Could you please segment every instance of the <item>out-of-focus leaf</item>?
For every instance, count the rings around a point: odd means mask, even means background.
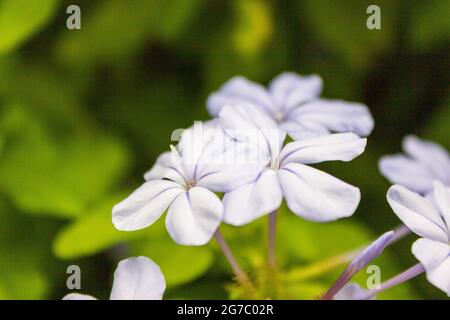
[[[286,216],[281,216],[279,228],[284,231],[279,236],[279,247],[284,259],[298,258],[296,265],[302,260],[304,265],[317,261],[359,248],[366,245],[375,238],[367,229],[354,220],[341,220],[332,223],[320,224],[306,221],[295,216],[284,208],[280,213]],[[403,271],[386,249],[382,256],[376,259],[374,263],[380,267],[382,274],[382,282],[402,271]],[[389,299],[404,299],[416,297],[408,284],[394,288],[380,295],[380,298]],[[345,266],[325,273],[319,279],[326,279],[326,283],[331,283],[339,274]],[[365,270],[362,270],[355,278],[364,285],[369,275],[365,274]]]
[[[17,105],[12,105],[3,110],[0,129],[5,138],[4,151],[0,161],[0,188],[2,192],[12,198],[18,206],[26,212],[50,214],[61,216],[75,216],[84,215],[86,207],[100,199],[124,173],[128,157],[125,147],[118,141],[95,130],[74,135],[54,134],[46,128],[45,119],[40,119],[38,114],[33,114],[23,106]]]
[[[381,30],[371,30],[366,27],[366,21],[369,16],[366,12],[369,5],[374,3],[371,1],[350,0],[343,2],[339,1],[319,0],[308,0],[303,2],[298,11],[302,20],[309,26],[311,34],[315,36],[321,47],[332,52],[336,52],[348,65],[354,68],[363,68],[369,66],[374,62],[377,55],[383,52],[392,45],[394,30],[394,21],[396,6],[395,1],[381,0],[376,3],[381,8]]]
[[[206,299],[215,300],[213,299],[223,300],[228,298],[228,295],[224,287],[224,279],[220,278],[205,278],[200,281],[193,282],[188,284],[167,289],[164,295],[164,299],[174,300],[183,299],[181,300],[190,299]]]
[[[370,269],[367,269],[371,266],[376,266],[380,268],[381,283],[400,273],[408,268],[410,266],[403,266],[397,261],[397,257],[393,255],[391,250],[387,249],[380,257],[375,260],[368,266],[359,272],[352,280],[360,284],[363,288],[367,288],[367,280],[374,273],[369,273]],[[377,295],[377,299],[384,299],[389,300],[393,299],[406,300],[410,299],[414,300],[419,298],[412,285],[409,281],[401,285],[396,286]],[[342,269],[338,270],[342,272]]]
[[[284,251],[285,255],[291,258],[306,261],[312,261],[343,252],[354,249],[369,242],[372,238],[366,229],[353,220],[340,220],[336,222],[322,224],[310,222],[295,216],[285,208],[280,214],[280,224],[279,228],[284,231],[280,235],[280,250]]]
[[[328,289],[324,283],[318,282],[302,282],[298,283],[290,283],[286,285],[286,299],[303,300],[311,300],[316,299]]]
[[[46,268],[51,266],[49,251],[50,238],[54,229],[49,223],[33,218],[25,217],[3,202],[0,203],[0,298],[7,299],[42,299],[47,297],[50,288],[49,279]]]
[[[195,119],[201,119],[198,115],[198,110],[203,106],[192,105],[192,97],[189,96],[189,88],[178,86],[176,82],[167,82],[165,76],[162,75],[144,87],[137,85],[133,87],[129,87],[114,96],[108,97],[103,105],[104,111],[101,116],[106,124],[116,127],[121,127],[124,131],[129,133],[137,143],[142,154],[151,154],[155,155],[169,149],[169,145],[177,142],[171,141],[171,136],[175,129],[190,127]],[[142,158],[141,161],[145,162],[146,170],[153,164],[145,158]]]
[[[262,0],[253,0],[243,1],[235,0],[234,3],[236,23],[234,24],[234,28],[231,40],[237,52],[243,55],[253,55],[260,52],[266,46],[272,35],[273,31],[273,24],[271,12],[271,8],[267,2]]]
[[[3,293],[5,299],[10,299],[14,300],[17,299],[24,300],[41,299],[45,298],[48,292],[49,288],[46,277],[40,272],[38,270],[17,268],[16,266],[10,265],[0,272],[8,273],[7,279],[1,279],[4,277],[0,277],[0,290],[2,286],[7,289],[4,292],[0,291],[0,299]]]
[[[449,128],[450,118],[450,98],[447,98],[441,107],[437,109],[437,110],[429,121],[424,129],[424,134],[423,138],[426,138],[441,144],[450,150]]]
[[[125,194],[108,198],[87,211],[84,216],[81,217],[60,232],[56,238],[53,245],[53,251],[58,258],[65,259],[73,259],[88,256],[102,251],[120,242],[128,241],[134,239],[144,236],[147,230],[128,232],[120,231],[116,230],[112,223],[112,207],[125,198]]]
[[[173,41],[183,33],[196,12],[197,7],[202,4],[203,0],[178,0],[174,1],[156,0],[149,1],[145,0],[136,0],[132,2],[117,0],[100,2],[84,15],[81,30],[77,32],[72,32],[65,30],[57,49],[59,55],[63,61],[69,64],[89,64],[93,62],[109,63],[114,62],[120,63],[126,58],[136,53],[148,42],[154,40]]]
[[[86,119],[90,119],[85,109],[80,107],[82,105],[81,101],[85,88],[90,85],[90,78],[85,76],[81,77],[77,75],[68,76],[63,74],[51,64],[38,64],[33,60],[22,58],[12,55],[0,57],[0,95],[3,99],[28,106],[32,106],[33,111],[42,116],[50,117],[53,122],[51,127],[60,127],[80,130],[86,127]]]
[[[450,35],[450,18],[449,20],[450,5],[450,1],[431,0],[412,6],[412,12],[410,19],[412,27],[408,29],[411,37],[411,41],[413,46],[421,50],[429,48],[441,41],[448,43]]]
[[[2,0],[0,3],[0,54],[8,52],[19,46],[45,25],[52,16],[56,8],[58,1],[56,0]]]
[[[153,31],[152,34],[157,38],[161,40],[170,42],[175,41],[183,37],[183,35],[187,33],[188,27],[194,17],[201,7],[206,2],[203,0],[180,0],[170,1],[158,0],[156,6],[158,7],[154,9],[154,19],[152,27]]]
[[[145,241],[139,241],[135,243],[133,253],[135,255],[141,255],[148,256],[159,265],[165,277],[168,286],[176,286],[193,281],[207,272],[213,261],[213,254],[210,248],[204,246],[202,247],[181,246],[172,241],[168,236],[163,238],[159,237],[149,239]]]

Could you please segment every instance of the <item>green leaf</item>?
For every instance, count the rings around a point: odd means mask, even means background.
[[[132,240],[144,236],[147,231],[125,232],[116,230],[112,223],[112,207],[125,198],[125,195],[121,195],[109,197],[87,211],[85,215],[76,220],[68,226],[60,231],[54,241],[53,250],[56,256],[62,259],[73,259],[93,255],[121,242]]]
[[[107,98],[103,106],[105,115],[111,125],[117,127],[121,127],[129,133],[137,143],[141,153],[146,155],[149,154],[156,155],[169,149],[170,144],[175,143],[171,140],[171,136],[175,129],[191,126],[194,119],[200,119],[195,117],[200,106],[196,108],[195,104],[192,101],[192,91],[188,88],[179,86],[175,83],[167,81],[167,74],[162,74],[148,80],[149,84],[144,87],[139,85],[130,86],[126,85],[120,88],[121,91]],[[145,171],[153,164],[145,156],[140,159],[145,165]],[[164,92],[170,92],[170,94],[161,94]],[[158,122],[153,120],[158,118]]]
[[[375,237],[363,226],[354,220],[343,219],[335,222],[323,224],[309,222],[295,216],[284,207],[281,212],[279,229],[284,231],[279,236],[279,246],[280,254],[285,262],[300,268],[299,262],[303,261],[303,267],[307,267],[318,261],[360,248],[371,242]],[[378,259],[371,263],[380,266],[382,281],[386,281],[389,278],[403,271],[405,268],[397,264],[387,248]],[[391,289],[380,295],[381,299],[404,299],[417,297],[411,289],[411,285],[407,283]],[[341,267],[328,270],[316,277],[330,284],[335,280],[345,267],[343,264]],[[364,286],[368,276],[363,269],[354,279]]]
[[[300,283],[290,283],[286,285],[286,290],[287,294],[286,299],[303,300],[311,300],[316,299],[328,289],[328,287],[326,284],[319,282],[302,282]]]
[[[2,273],[8,273],[8,277],[0,276],[0,299],[9,299],[13,300],[18,299],[23,300],[44,299],[48,293],[49,288],[46,276],[40,271],[28,268],[26,269],[18,268],[12,265],[10,265],[0,269]]]
[[[201,281],[197,281],[189,283],[188,284],[167,289],[164,295],[164,299],[173,300],[184,300],[188,299],[199,300],[203,299],[218,300],[225,300],[229,297],[223,286],[224,281],[220,277],[219,279],[213,278],[208,278],[204,277]]]
[[[174,1],[156,0],[149,1],[145,0],[135,0],[132,4],[119,0],[110,0],[96,3],[83,18],[81,32],[65,32],[57,46],[58,54],[64,62],[71,65],[88,64],[95,62],[108,63],[123,63],[123,59],[135,54],[145,46],[149,40],[174,41],[186,31],[186,27],[194,16],[199,5],[203,4],[203,0],[178,0]]]
[[[449,150],[450,150],[449,130],[450,116],[450,96],[444,102],[440,108],[437,108],[437,110],[429,120],[426,126],[423,130],[424,134],[423,138],[429,139],[436,142],[441,144]]]
[[[135,243],[133,251],[134,255],[141,255],[149,257],[159,265],[166,279],[167,286],[176,286],[190,282],[196,279],[206,273],[212,264],[213,260],[213,254],[210,248],[204,246],[200,247],[182,246],[177,244],[171,239],[166,236],[165,238],[152,238],[145,241],[139,241]]]
[[[372,238],[367,229],[357,223],[354,219],[350,220],[346,219],[334,222],[321,224],[307,221],[294,215],[285,208],[280,213],[280,223],[279,228],[284,231],[280,235],[280,242],[279,246],[285,256],[298,261],[313,261],[354,249],[369,242]]]
[[[50,214],[65,217],[70,217],[83,215],[87,207],[102,197],[123,174],[128,158],[127,150],[118,140],[104,135],[96,130],[91,130],[84,132],[59,134],[48,128],[45,119],[40,119],[40,114],[33,114],[26,108],[20,105],[12,105],[3,110],[3,116],[0,122],[0,130],[5,138],[3,155],[0,159],[0,191],[12,198],[18,207],[27,212],[39,214]]]
[[[368,6],[374,2],[366,0],[362,1],[358,0],[340,1],[318,0],[305,0],[299,8],[298,13],[300,17],[309,27],[311,33],[319,43],[320,47],[335,53],[349,66],[353,68],[364,68],[374,64],[378,55],[386,50],[392,45],[395,25],[394,21],[396,5],[393,1],[385,0],[381,0],[376,3],[381,8],[381,30],[371,30],[366,27],[366,21],[369,16],[366,12]]]
[[[49,277],[45,269],[55,264],[51,259],[49,253],[50,239],[54,229],[53,224],[48,222],[23,216],[2,201],[0,207],[0,299],[42,299],[47,297],[50,289]]]
[[[238,1],[234,1],[234,7],[236,19],[232,33],[231,41],[235,49],[239,54],[246,55],[253,55],[262,51],[267,45],[270,40],[273,33],[273,21],[271,8],[267,2],[259,0]]]
[[[0,54],[8,52],[18,47],[42,28],[50,19],[55,11],[58,1],[56,0],[2,0],[0,3]]]
[[[441,42],[444,44],[449,39],[450,33],[450,18],[449,20],[450,5],[450,1],[432,0],[420,2],[420,5],[415,5],[411,7],[412,12],[410,19],[412,27],[407,30],[410,32],[411,42],[414,47],[421,50],[426,49]]]

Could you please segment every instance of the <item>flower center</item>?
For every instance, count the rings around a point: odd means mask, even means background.
[[[280,166],[278,157],[276,158],[271,160],[266,166],[268,169],[274,170],[278,170]]]
[[[188,180],[190,181],[186,181],[186,185],[187,189],[189,189],[195,187],[196,183],[194,180]]]
[[[275,113],[274,118],[276,122],[280,124],[281,123],[284,121],[284,116],[285,116],[283,112],[279,111],[280,112]]]

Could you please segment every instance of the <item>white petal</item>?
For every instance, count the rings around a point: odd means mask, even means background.
[[[311,100],[319,96],[322,90],[322,80],[318,75],[302,76],[292,72],[284,72],[274,79],[269,86],[269,90],[272,97],[278,108],[287,111],[294,107]]]
[[[450,245],[440,242],[423,238],[420,238],[413,243],[412,248],[412,252],[417,259],[422,263],[427,272],[431,271],[436,268],[447,258],[450,253]]]
[[[157,159],[153,167],[144,174],[144,178],[146,181],[153,180],[163,179],[164,178],[168,168],[169,168],[172,162],[172,153],[169,151],[161,154]]]
[[[281,152],[280,157],[282,165],[283,164],[291,162],[297,162],[307,164],[319,163],[325,161],[332,161],[336,160],[345,161],[349,161],[357,157],[364,151],[367,141],[367,140],[359,137],[352,133],[343,133],[341,134],[333,134],[325,136],[297,141],[292,142],[286,145]]]
[[[169,208],[166,218],[166,227],[173,240],[179,244],[186,245],[203,245],[208,243],[219,226],[223,215],[223,206],[221,201],[213,192],[201,187],[195,187],[179,195],[173,202]]]
[[[422,264],[426,270],[427,278],[431,283],[445,292],[450,296],[450,247],[448,244],[426,239],[417,239],[412,246],[412,251],[415,256]]]
[[[231,165],[225,164],[221,166],[217,166],[217,170],[215,171],[209,166],[210,171],[200,177],[196,185],[204,187],[207,189],[217,192],[229,192],[255,180],[258,175],[261,171],[263,167],[258,164],[239,164]]]
[[[247,184],[235,190],[225,194],[223,201],[224,203],[224,221],[229,224],[239,226],[246,224],[254,220],[279,208],[282,200],[282,194],[276,171],[266,169],[265,171],[261,172],[260,176],[252,183]]]
[[[350,216],[355,212],[360,200],[360,193],[359,189],[344,182],[326,173],[311,167],[305,165],[294,163],[289,163],[282,168],[279,172],[279,178],[283,193],[288,205],[289,209],[299,216],[312,221],[332,221],[341,218]]]
[[[81,294],[77,293],[70,293],[63,297],[62,300],[97,300],[96,298],[90,295]]]
[[[177,195],[185,190],[178,184],[174,182],[166,180],[153,180],[145,183],[124,200],[118,204],[114,206],[112,219],[113,223],[118,230],[129,231],[145,228],[155,222],[167,208]]]
[[[223,192],[229,190],[231,181],[234,185],[239,182],[236,178],[239,175],[248,167],[248,159],[244,157],[250,153],[248,150],[251,144],[239,142],[227,135],[218,121],[210,121],[206,123],[197,123],[192,127],[184,131],[180,142],[178,146],[181,160],[181,164],[187,180],[200,186],[204,186],[213,191]],[[244,180],[242,183],[248,182]]]
[[[204,187],[212,191],[219,192],[228,192],[254,180],[261,170],[262,164],[260,164],[259,154],[256,147],[250,144],[239,142],[228,137],[229,138],[225,144],[212,152],[208,149],[205,149],[204,153],[197,165],[195,176],[196,185]]]
[[[427,277],[428,281],[443,291],[450,297],[450,254],[437,268],[427,274]]]
[[[161,300],[163,296],[166,286],[165,279],[158,265],[156,264],[149,258],[140,256],[126,259],[119,262],[118,266],[114,274],[114,281],[110,297],[111,300]]]
[[[445,222],[447,229],[448,234],[450,240],[450,189],[445,186],[441,183],[435,180],[434,185],[434,198],[438,207],[440,211],[440,213]]]
[[[306,125],[309,123],[319,124],[326,128],[331,132],[352,132],[360,136],[368,136],[374,128],[374,121],[367,106],[362,104],[337,100],[318,99],[301,106],[297,108],[289,115],[287,120],[297,122]]]
[[[278,156],[286,136],[286,134],[273,119],[252,105],[240,104],[242,105],[225,106],[220,113],[219,118],[222,125],[225,129],[226,133],[239,141],[249,143],[256,147],[260,154],[269,158],[274,156]]]
[[[158,180],[166,178],[181,184],[184,184],[184,179],[182,169],[179,163],[175,161],[173,152],[165,152],[160,155],[156,161],[156,162],[152,168],[144,174],[144,179],[147,181],[154,180]]]
[[[406,153],[413,158],[426,165],[435,175],[440,180],[445,183],[450,184],[450,154],[443,148],[440,145],[423,140],[420,139],[414,136],[407,136],[403,141],[403,147]]]
[[[425,238],[443,242],[447,242],[448,238],[444,222],[442,220],[439,214],[428,200],[400,185],[395,185],[388,190],[387,199],[393,210],[402,222],[410,229],[417,234]]]
[[[217,116],[222,108],[226,105],[245,103],[250,103],[267,112],[270,112],[274,108],[272,100],[266,89],[261,85],[251,81],[244,77],[240,76],[236,76],[231,79],[222,86],[218,91],[214,92],[208,97],[207,102],[208,110],[212,116]]]
[[[401,155],[394,155],[392,156],[385,156],[380,159],[379,166],[380,171],[391,183],[402,185],[413,191],[423,194],[427,193],[428,191],[432,189],[432,184],[436,177],[425,165],[417,161]]]
[[[286,120],[280,124],[281,128],[285,130],[293,140],[307,139],[330,134],[329,130],[326,127],[319,123],[309,122],[302,122]]]
[[[196,123],[191,127],[183,131],[178,145],[178,149],[180,156],[181,165],[186,178],[189,181],[196,181],[196,173],[203,163],[207,163],[215,152],[221,151],[224,144],[225,135],[223,131],[220,127],[212,125],[211,123]],[[202,160],[207,157],[209,159]]]

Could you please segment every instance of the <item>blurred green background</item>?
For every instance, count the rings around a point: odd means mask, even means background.
[[[82,292],[108,299],[114,270],[119,260],[134,255],[148,255],[161,266],[169,285],[164,298],[233,298],[229,269],[214,242],[201,248],[176,246],[166,233],[162,221],[140,232],[117,232],[111,224],[111,207],[143,182],[142,175],[152,164],[158,154],[168,148],[172,130],[189,126],[195,120],[209,119],[204,105],[207,94],[238,73],[265,84],[280,72],[288,70],[303,74],[318,73],[324,80],[324,96],[367,103],[375,117],[376,127],[369,139],[367,151],[354,162],[321,165],[330,172],[362,189],[362,201],[355,217],[330,224],[314,224],[303,221],[285,210],[281,211],[277,252],[283,269],[299,268],[360,245],[399,223],[384,199],[389,184],[377,171],[377,161],[381,155],[400,151],[401,137],[412,132],[450,147],[449,66],[449,1],[335,0],[278,1],[250,0],[104,0],[100,1],[0,0],[0,299],[59,299],[69,291],[66,287],[66,267],[74,263],[82,268]],[[265,258],[265,219],[261,219],[242,228],[223,227],[223,231],[240,261],[252,274]],[[279,298],[312,299],[331,284],[342,267],[327,274],[283,282]],[[389,248],[377,263],[382,267],[382,278],[386,279],[416,262],[409,251],[414,235]],[[432,286],[422,277],[388,292],[381,298],[446,298],[444,294]],[[66,9],[71,3],[81,6],[81,30],[68,30]],[[366,9],[372,3],[381,7],[381,30],[368,30]],[[366,276],[363,271],[359,278],[364,283]]]

